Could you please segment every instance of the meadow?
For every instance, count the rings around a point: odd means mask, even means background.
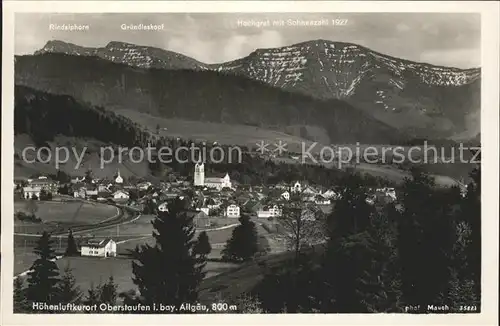
[[[14,223],[15,233],[30,233],[37,234],[44,230],[52,230],[56,227],[78,225],[88,225],[97,224],[117,216],[119,210],[113,206],[99,203],[95,203],[75,201],[67,202],[45,201],[39,201],[22,200],[14,202],[14,206],[15,212],[22,212],[30,214],[34,204],[35,215],[41,219],[43,223],[37,223],[22,221],[15,219]]]

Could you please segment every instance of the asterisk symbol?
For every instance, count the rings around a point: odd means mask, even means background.
[[[257,152],[261,152],[259,153],[264,154],[268,149],[266,148],[270,145],[264,142],[265,141],[261,141],[257,143],[256,142],[257,148]]]
[[[286,147],[288,143],[282,142],[280,139],[279,142],[274,144],[276,147],[277,148],[273,151],[277,151],[280,156],[282,153],[287,151]]]

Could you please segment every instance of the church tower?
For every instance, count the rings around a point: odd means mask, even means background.
[[[116,178],[115,179],[115,183],[120,184],[124,183],[123,182],[123,178],[121,177],[120,170],[118,169]]]
[[[195,164],[194,179],[194,186],[204,186],[205,173],[204,172],[204,165],[202,161],[200,160]]]

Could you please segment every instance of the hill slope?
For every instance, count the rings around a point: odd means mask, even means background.
[[[122,161],[114,160],[108,164],[104,168],[100,168],[100,148],[113,144],[131,147],[141,141],[146,141],[148,135],[130,120],[114,113],[105,111],[100,108],[87,105],[68,96],[52,95],[29,88],[15,85],[14,131],[15,135],[14,144],[14,155],[15,177],[29,176],[39,172],[50,174],[56,174],[55,153],[55,147],[66,147],[69,151],[68,161],[60,166],[60,170],[70,175],[82,175],[91,167],[96,177],[112,177],[119,168],[124,177],[134,176],[151,178],[151,172],[147,161],[134,163],[125,154]],[[27,158],[30,162],[22,160],[22,150],[29,146],[49,146],[52,150],[51,158],[44,152],[43,162],[37,159],[32,151],[26,152]],[[82,155],[82,164],[78,166],[76,155]],[[65,155],[61,151],[61,159],[65,160]]]
[[[352,143],[356,142],[381,143],[400,143],[408,138],[405,134],[375,119],[345,102],[333,99],[327,100],[316,99],[303,95],[284,91],[247,78],[210,71],[149,69],[144,69],[110,62],[96,57],[55,54],[16,57],[15,69],[16,83],[55,94],[66,94],[85,101],[114,110],[130,109],[163,117],[233,124],[246,124],[281,130],[291,126],[298,126],[303,128],[314,127],[325,130],[332,143]]]

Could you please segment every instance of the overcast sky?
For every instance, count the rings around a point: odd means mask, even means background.
[[[386,54],[415,61],[462,68],[480,67],[480,14],[400,13],[376,13],[302,14],[296,13],[256,14],[244,13],[225,14],[215,13],[191,14],[174,13],[160,14],[61,14],[17,13],[15,24],[15,54],[30,54],[43,47],[48,40],[61,40],[84,46],[104,46],[111,41],[120,41],[163,48],[185,54],[205,63],[218,63],[244,57],[257,48],[279,47],[313,39],[323,39],[356,43]],[[342,26],[323,26],[293,27],[289,26],[249,27],[238,26],[238,21],[266,21],[297,19],[305,20],[318,19],[340,19],[347,23]],[[125,31],[121,29],[121,24],[164,24],[164,31]],[[89,24],[89,31],[51,31],[48,26],[52,24]]]

